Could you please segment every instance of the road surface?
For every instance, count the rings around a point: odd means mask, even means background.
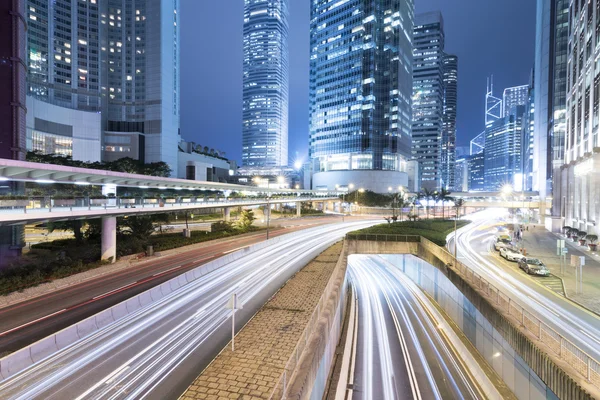
[[[348,232],[375,224],[363,221],[333,224],[300,231],[291,237],[283,237],[279,242],[245,256],[218,269],[187,285],[158,301],[150,304],[84,338],[0,383],[0,398],[29,400],[34,399],[54,400],[73,399],[176,399],[229,340],[231,310],[225,308],[232,294],[236,293],[244,308],[236,313],[236,325],[239,329],[282,284],[313,258]]]
[[[356,351],[356,360],[352,398],[361,400],[380,399],[475,399],[485,397],[482,391],[447,340],[448,331],[442,332],[441,322],[431,315],[431,306],[420,291],[400,269],[378,256],[354,255],[349,258],[349,273],[358,298],[358,337]]]
[[[458,235],[458,257],[460,261],[470,267],[489,282],[491,282],[510,298],[581,349],[596,360],[600,360],[600,318],[595,314],[561,296],[552,290],[536,282],[539,278],[531,277],[520,270],[516,263],[511,263],[497,257],[491,247],[497,221],[498,211],[490,210],[467,216],[473,223],[459,230]],[[448,248],[453,250],[454,242],[450,241]]]
[[[178,275],[239,248],[265,240],[265,231],[217,241],[213,243],[207,242],[200,245],[195,249],[168,256],[150,259],[120,270],[20,303],[0,309],[0,356],[17,350],[142,292],[160,284]],[[307,218],[276,222],[287,228],[271,231],[271,237],[324,224],[339,222],[341,218]]]

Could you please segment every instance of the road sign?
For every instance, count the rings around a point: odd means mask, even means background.
[[[564,247],[562,249],[562,255],[566,255],[568,252],[568,248]]]

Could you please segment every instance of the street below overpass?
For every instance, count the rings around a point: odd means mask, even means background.
[[[229,340],[231,325],[231,311],[225,307],[234,292],[244,308],[236,312],[236,328],[241,328],[254,314],[291,276],[322,251],[342,238],[347,232],[366,227],[378,222],[359,221],[331,224],[312,228],[281,237],[273,244],[254,251],[211,272],[194,281],[79,340],[0,383],[0,398],[29,400],[34,399],[54,400],[73,399],[175,399],[208,364]]]
[[[265,230],[241,236],[195,245],[187,249],[171,251],[172,255],[152,258],[108,274],[0,309],[0,354],[4,355],[17,350],[112,306],[190,270],[233,251],[265,240],[266,236]],[[334,217],[312,217],[296,219],[281,219],[272,221],[275,229],[270,233],[272,237],[322,225],[340,222],[342,218]],[[361,219],[345,217],[347,221]]]
[[[431,302],[411,280],[396,266],[379,256],[355,255],[349,257],[349,273],[358,301],[358,329],[352,399],[477,399],[486,397],[479,384],[447,337],[454,334],[451,329],[443,329],[445,322],[435,311]]]

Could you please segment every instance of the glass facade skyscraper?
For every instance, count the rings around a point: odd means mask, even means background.
[[[244,0],[243,53],[243,124],[242,165],[248,167],[269,167],[284,166],[288,164],[288,120],[289,68],[288,31],[288,0]]]
[[[502,103],[504,112],[503,111],[503,116],[507,116],[510,115],[512,108],[518,106],[524,106],[528,103],[529,95],[529,85],[521,85],[519,86],[506,88],[503,92],[503,99]]]
[[[413,0],[351,0],[347,1],[329,0],[316,0],[311,2],[310,75],[310,156],[315,174],[336,171],[385,171],[398,172],[404,170],[406,161],[410,156],[410,123],[411,119],[410,98],[411,92]]]
[[[412,156],[419,163],[421,186],[428,189],[439,189],[447,184],[443,180],[443,176],[448,176],[448,169],[443,162],[444,94],[444,27],[442,15],[438,12],[431,12],[416,15],[414,27],[413,68],[413,93],[412,148]]]
[[[444,54],[443,59],[444,106],[443,109],[443,128],[441,152],[442,160],[441,164],[442,168],[442,188],[451,189],[455,187],[456,139],[456,128],[458,81],[458,57],[454,55]]]

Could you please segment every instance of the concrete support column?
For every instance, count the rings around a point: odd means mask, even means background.
[[[296,205],[296,216],[299,217],[302,215],[302,211],[301,213],[302,207],[302,202],[297,202]]]
[[[114,263],[116,259],[116,225],[117,221],[116,217],[103,217],[102,220],[101,250],[101,260],[110,260]]]
[[[231,208],[229,207],[224,207],[223,210],[223,218],[225,222],[230,222],[231,220]]]

